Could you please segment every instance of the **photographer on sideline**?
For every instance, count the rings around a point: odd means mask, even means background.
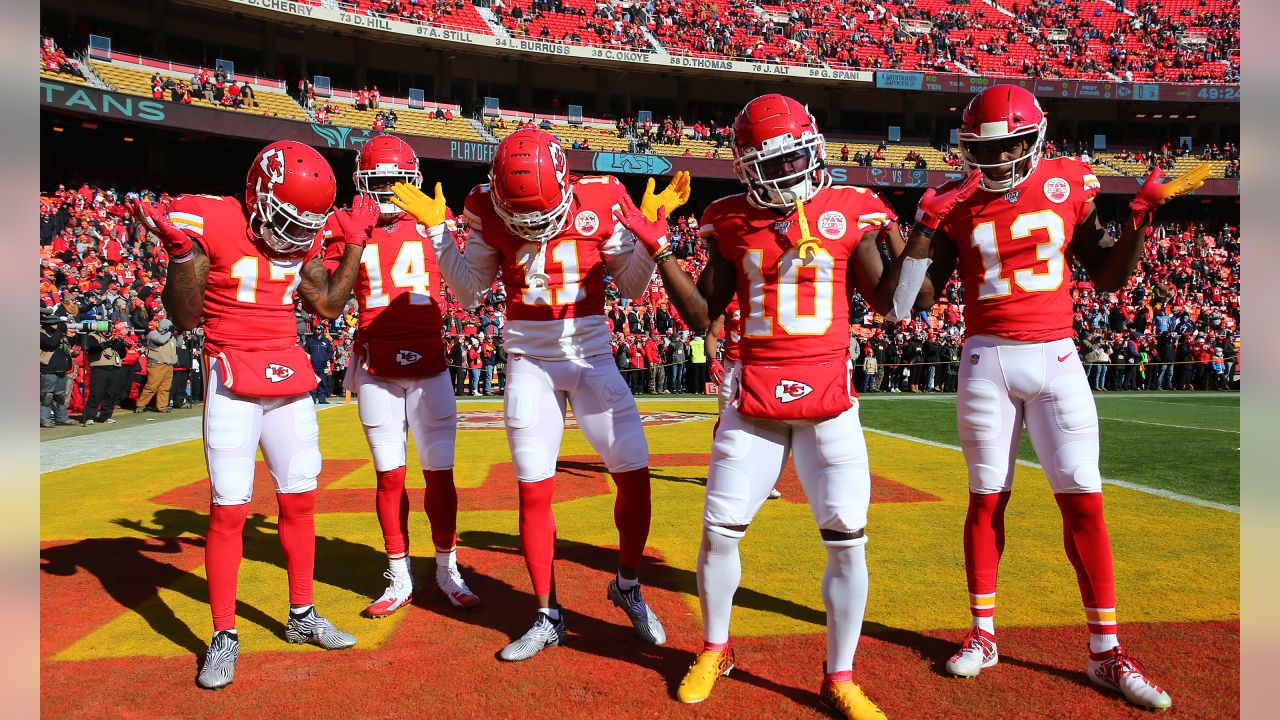
[[[116,422],[112,417],[117,400],[116,390],[123,376],[122,358],[128,350],[123,335],[123,328],[118,325],[107,331],[90,332],[84,341],[90,371],[89,394],[83,414],[83,425],[92,425],[96,422],[110,424]]]
[[[156,400],[156,412],[169,413],[170,391],[173,383],[174,369],[178,359],[177,347],[173,335],[173,322],[166,318],[159,321],[157,329],[150,331],[146,337],[147,351],[146,384],[135,405],[134,413],[142,413],[154,396]]]
[[[65,317],[42,308],[40,331],[40,397],[41,401],[40,426],[46,428],[70,424],[68,416],[68,401],[66,376],[72,371],[71,350],[67,337],[67,323]]]

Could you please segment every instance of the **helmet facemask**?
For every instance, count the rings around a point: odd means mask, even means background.
[[[825,170],[824,139],[822,135],[806,133],[796,140],[789,134],[765,140],[760,149],[746,151],[734,159],[734,167],[740,179],[747,187],[748,200],[755,206],[782,209],[792,208],[797,201],[806,202],[831,183],[831,175]]]
[[[330,213],[321,214],[298,210],[295,206],[276,197],[270,184],[264,189],[259,181],[250,218],[250,224],[263,242],[273,251],[283,256],[297,255],[311,248],[318,234],[322,231]]]
[[[421,172],[417,169],[409,171],[392,164],[381,164],[370,170],[358,170],[352,175],[357,192],[374,197],[378,204],[382,220],[389,220],[403,211],[389,200],[395,195],[390,187],[397,183],[404,182],[420,189],[423,181]],[[380,185],[388,188],[384,190],[373,189]]]
[[[1019,133],[994,137],[965,139],[961,137],[959,143],[960,149],[966,172],[982,170],[981,187],[989,192],[1008,192],[1019,185],[1034,173],[1042,156],[1047,121],[1042,120],[1039,125]],[[1014,138],[1031,140],[1030,145],[1022,156],[1013,160],[989,163],[980,163],[974,155],[972,146],[985,143],[1007,141]],[[1011,172],[1008,178],[998,180],[990,178],[989,171],[998,171],[1007,167]]]
[[[530,242],[546,243],[562,232],[567,224],[569,212],[573,197],[572,188],[566,185],[560,203],[553,209],[545,211],[513,212],[504,207],[504,200],[496,193],[497,184],[490,184],[494,191],[494,210],[509,232]]]

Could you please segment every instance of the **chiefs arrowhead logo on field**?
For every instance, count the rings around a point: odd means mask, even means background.
[[[403,366],[409,365],[419,361],[422,357],[420,354],[410,350],[402,349],[396,353],[396,362]]]
[[[276,363],[270,363],[265,369],[265,376],[270,382],[275,383],[285,381],[295,374],[294,370],[286,366]]]
[[[272,184],[283,183],[285,179],[284,162],[284,154],[281,148],[273,148],[262,156],[260,163],[261,168]]]
[[[813,391],[812,387],[800,381],[788,380],[784,379],[779,382],[775,389],[775,398],[785,404],[803,398]]]

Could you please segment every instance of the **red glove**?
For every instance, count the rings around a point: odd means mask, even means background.
[[[958,186],[942,194],[938,193],[935,187],[927,189],[919,202],[915,219],[916,223],[931,232],[936,231],[957,204],[971,196],[979,188],[982,172],[974,171],[965,181]]]
[[[634,234],[638,241],[653,258],[671,249],[667,238],[668,230],[665,205],[658,208],[655,220],[649,220],[627,195],[623,194],[620,209],[614,211],[613,218]]]
[[[134,199],[132,203],[134,219],[149,232],[159,238],[164,249],[171,259],[186,259],[192,254],[194,246],[193,241],[170,221],[165,211],[160,208]]]
[[[725,374],[725,370],[721,362],[715,359],[710,359],[708,362],[708,368],[711,379],[717,384],[721,384],[723,382]]]
[[[1211,173],[1211,164],[1202,163],[1183,175],[1166,183],[1159,182],[1166,176],[1159,167],[1154,167],[1130,204],[1135,228],[1145,222],[1156,208],[1174,198],[1191,192],[1201,187],[1204,181]]]
[[[363,248],[370,239],[374,227],[380,215],[378,204],[372,196],[361,194],[357,194],[349,210],[339,210],[335,212],[335,218],[343,234],[346,243]]]

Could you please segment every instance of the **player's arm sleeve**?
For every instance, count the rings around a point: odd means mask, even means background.
[[[189,237],[209,255],[210,249],[204,238],[205,226],[207,213],[198,198],[187,195],[179,195],[169,203],[168,212],[168,219],[180,230]]]
[[[465,214],[468,224],[467,249],[465,254],[459,249],[454,237],[456,223],[449,221],[428,229],[428,234],[442,277],[463,307],[470,309],[482,304],[486,292],[492,284],[497,275],[499,264],[499,252],[485,241],[481,219],[470,207],[472,198],[468,197]]]
[[[621,294],[630,299],[637,299],[646,291],[656,266],[654,259],[642,248],[638,247],[635,236],[620,223],[612,220],[614,212],[620,210],[620,205],[615,204],[611,207],[608,217],[612,225],[612,231],[601,247],[602,256]]]

